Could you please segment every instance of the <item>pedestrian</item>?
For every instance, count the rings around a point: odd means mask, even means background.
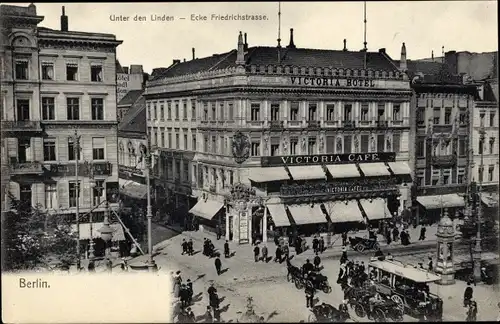
[[[182,248],[182,252],[181,255],[187,254],[188,250],[188,244],[185,239],[183,239],[181,244]]]
[[[186,283],[187,297],[187,301],[188,305],[191,305],[192,301],[193,293],[193,285],[190,279],[188,279]]]
[[[313,263],[315,267],[315,269],[319,270],[319,267],[321,263],[321,259],[318,254],[318,251],[317,253],[316,251],[315,256],[313,260]]]
[[[359,272],[361,273],[365,273],[366,269],[364,262],[365,261],[362,261],[360,266],[359,267]]]
[[[255,245],[254,249],[253,250],[254,254],[254,258],[255,262],[258,262],[259,261],[260,249],[258,245]]]
[[[194,323],[196,322],[196,318],[193,312],[189,306],[186,311],[187,313],[186,319],[187,319],[189,323]]]
[[[392,231],[393,239],[394,242],[398,242],[399,238],[399,231],[397,227],[398,226],[395,226]]]
[[[95,262],[94,260],[90,260],[88,264],[88,272],[93,273],[95,273],[96,272],[95,267]]]
[[[433,271],[433,261],[431,256],[429,256],[428,259],[429,259],[428,264],[428,271],[431,272]]]
[[[203,247],[203,255],[208,256],[208,242],[207,238],[204,238]]]
[[[420,231],[420,235],[418,240],[420,241],[424,241],[425,239],[426,232],[426,228],[423,224]]]
[[[319,245],[319,241],[317,237],[315,236],[313,239],[312,246],[313,244],[313,252],[316,253],[318,252]]]
[[[311,307],[312,309],[314,302],[314,295],[315,291],[313,283],[311,279],[308,279],[306,282],[305,292],[306,298],[306,306],[307,308]]]
[[[347,249],[345,245],[343,246],[342,247],[342,254],[340,259],[340,263],[343,264],[348,260],[347,253]]]
[[[188,305],[188,291],[185,284],[181,284],[179,293],[180,293],[181,308],[186,308]]]
[[[217,293],[217,289],[214,286],[214,282],[212,282],[211,281],[210,286],[207,290],[207,292],[210,298],[210,296]]]
[[[267,263],[268,261],[268,250],[267,245],[263,244],[265,245],[262,248],[262,260]]]
[[[180,297],[180,290],[182,282],[182,279],[180,275],[181,271],[177,271],[174,277],[174,297]]]
[[[218,241],[221,237],[222,233],[221,228],[219,224],[216,225],[216,231],[217,239]]]
[[[210,306],[207,306],[206,313],[205,311],[204,318],[204,322],[207,323],[213,323],[213,317],[212,315]]]
[[[289,260],[289,256],[290,252],[288,244],[284,244],[283,248],[283,252],[282,254],[285,260]],[[283,257],[281,260],[282,260],[281,262],[283,261]]]
[[[388,229],[385,233],[385,236],[387,245],[390,245],[391,241],[392,242],[391,238],[391,234],[389,230]]]
[[[477,319],[477,311],[478,313],[477,305],[476,301],[472,300],[471,299],[470,304],[467,314],[467,318],[466,321],[469,322],[475,322]]]
[[[344,288],[344,284],[347,278],[347,271],[345,263],[341,264],[337,281],[337,284],[339,284],[342,286],[342,290]]]
[[[275,235],[274,238],[274,242],[276,246],[279,246],[280,244],[278,235]]]
[[[280,245],[279,244],[276,248],[275,254],[275,258],[274,261],[277,262],[281,263],[282,257],[282,250]]]
[[[121,270],[124,272],[127,272],[128,270],[128,264],[126,259],[124,258],[122,258],[121,266]]]
[[[215,256],[215,247],[211,240],[209,238],[208,242],[209,256],[211,258]]]
[[[345,246],[347,245],[348,232],[346,231],[345,231],[341,234],[342,240],[342,245]]]
[[[224,244],[224,254],[225,258],[229,258],[230,256],[230,252],[228,240],[226,240]]]
[[[220,313],[221,313],[220,309],[219,308],[219,301],[218,296],[216,300],[217,306],[213,311],[214,315],[214,322],[216,323],[220,323],[221,321]]]
[[[320,253],[323,253],[325,250],[325,242],[323,236],[321,236],[319,240],[319,249]]]
[[[215,261],[214,261],[217,273],[219,275],[221,274],[221,270],[222,264],[220,259],[218,255],[217,254]]]
[[[106,260],[106,267],[107,271],[111,273],[113,268],[113,264],[111,260],[108,257]]]
[[[311,260],[307,259],[305,264],[302,267],[302,271],[303,275],[307,275],[310,272],[314,270],[314,265],[310,263],[310,261]]]
[[[463,303],[464,307],[468,307],[473,297],[473,289],[470,285],[470,283],[467,283],[467,286],[464,292]]]
[[[193,240],[191,239],[190,238],[187,244],[187,247],[188,255],[192,256],[194,253]]]

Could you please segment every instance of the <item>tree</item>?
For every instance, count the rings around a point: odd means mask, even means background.
[[[24,204],[9,194],[11,205],[11,210],[7,211],[2,214],[2,223],[3,233],[1,243],[4,252],[2,266],[2,271],[24,271],[50,267],[50,263],[56,262],[58,266],[67,267],[75,262],[77,257],[76,252],[76,237],[71,228],[70,224],[66,222],[63,218],[56,215],[49,215],[43,211],[38,207],[33,208]]]

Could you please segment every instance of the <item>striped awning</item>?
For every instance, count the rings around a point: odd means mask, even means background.
[[[80,236],[80,240],[87,240],[91,238],[100,238],[102,234],[98,231],[103,227],[104,223],[102,222],[97,222],[95,223],[83,223],[79,224]],[[124,231],[122,225],[118,223],[113,223],[109,225],[114,231],[112,235],[112,242],[121,241],[125,241],[125,236]],[[72,229],[76,234],[77,230],[77,225],[72,223]],[[92,227],[92,231],[91,230]],[[92,232],[92,236],[91,233]]]
[[[391,218],[391,214],[388,208],[385,200],[380,198],[374,199],[370,202],[370,200],[364,199],[360,200],[361,205],[369,220],[378,220],[387,218]]]
[[[359,164],[359,166],[363,172],[365,176],[369,177],[374,176],[387,176],[391,175],[387,167],[384,163],[377,162],[375,163],[363,163]]]
[[[321,209],[319,204],[309,205],[311,204],[301,204],[299,205],[289,205],[287,206],[296,224],[299,225],[308,224],[325,223],[327,222],[326,217]]]
[[[264,182],[279,181],[290,180],[288,173],[284,167],[258,167],[249,169],[249,179],[256,182]]]
[[[266,202],[266,206],[273,221],[276,227],[290,226],[291,225],[284,205],[279,198],[271,198]]]
[[[339,164],[337,165],[326,165],[327,169],[334,179],[339,178],[351,178],[360,177],[360,174],[355,164]]]
[[[423,206],[428,209],[448,208],[459,207],[463,207],[465,204],[464,198],[456,194],[447,194],[445,195],[425,196],[421,196],[417,197],[417,201]]]
[[[119,193],[136,199],[145,199],[147,195],[147,187],[145,184],[141,184],[131,180],[126,180],[123,182],[119,181]]]
[[[411,170],[406,162],[389,162],[388,164],[390,168],[395,175],[402,175],[411,174]]]
[[[349,200],[347,201],[331,201],[324,203],[325,208],[331,219],[332,223],[357,222],[365,222],[356,200]]]
[[[498,206],[499,198],[499,197],[498,193],[481,193],[481,201],[488,207],[494,207]]]
[[[207,199],[208,200],[200,199],[193,208],[189,209],[189,213],[195,214],[193,215],[210,220],[217,214],[224,205],[223,203],[218,201]]]
[[[310,166],[289,166],[288,168],[292,176],[293,180],[307,180],[326,179],[326,175],[321,165],[312,165]]]

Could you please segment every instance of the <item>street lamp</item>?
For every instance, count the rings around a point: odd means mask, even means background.
[[[109,242],[111,241],[114,230],[110,225],[109,220],[109,204],[106,200],[106,207],[104,221],[103,226],[97,231],[99,231],[101,235],[101,239],[105,242],[105,253],[106,257],[109,257],[109,250],[108,245],[109,247]]]
[[[479,130],[480,138],[479,136],[480,154],[480,165],[479,170],[481,174],[479,174],[479,184],[477,187],[477,231],[475,240],[474,255],[474,278],[476,282],[481,282],[481,254],[482,250],[481,245],[481,230],[482,208],[482,203],[481,199],[482,185],[484,173],[484,163],[483,158],[485,135],[484,125],[482,122]]]
[[[89,225],[90,229],[89,246],[89,259],[91,259],[92,260],[95,256],[94,244],[93,239],[93,208],[95,207],[94,200],[94,195],[92,193],[91,197],[91,207],[89,213]],[[96,182],[94,178],[94,172],[92,164],[92,162],[85,161],[84,163],[89,175],[89,183],[91,192],[93,193],[94,189],[96,185]]]
[[[153,258],[152,235],[152,218],[151,193],[151,180],[150,176],[151,170],[151,146],[150,139],[151,138],[147,137],[147,147],[141,150],[141,154],[143,159],[145,159],[146,164],[145,172],[146,176],[147,196],[147,216],[146,214],[148,224],[147,228],[148,236],[148,252],[149,256],[146,264],[148,268],[151,272],[157,271],[157,266]]]
[[[78,178],[79,174],[79,163],[80,141],[81,137],[75,128],[74,135],[70,137],[73,141],[73,147],[75,162],[75,170],[76,192],[76,217],[77,239],[77,269],[80,269],[81,265],[80,244],[80,217],[79,213],[80,195],[81,190],[80,185]]]

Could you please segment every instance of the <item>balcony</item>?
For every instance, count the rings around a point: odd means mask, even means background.
[[[307,127],[311,129],[316,129],[320,128],[320,121],[316,120],[308,120],[307,123]]]
[[[403,120],[393,120],[392,122],[392,126],[403,126]]]
[[[68,162],[64,163],[47,164],[45,167],[49,173],[53,176],[63,177],[75,175],[75,163]],[[96,176],[104,175],[108,176],[112,174],[112,164],[109,162],[92,162],[91,164],[93,171],[93,175]],[[84,163],[79,163],[78,170],[78,175],[84,177],[89,177],[89,171]]]
[[[384,128],[382,129],[388,128],[388,122],[385,120],[377,120],[376,122],[377,128]]]
[[[42,165],[40,162],[36,161],[28,161],[26,162],[20,162],[12,163],[10,166],[10,171],[12,175],[16,175],[35,174],[43,174],[43,170]]]
[[[295,127],[300,127],[302,125],[302,121],[296,120],[289,120],[288,122],[288,126]]]
[[[357,123],[361,126],[369,126],[371,125],[371,121],[369,120],[361,120]]]
[[[431,162],[433,166],[446,167],[451,167],[457,164],[457,158],[455,154],[451,154],[453,155],[436,156],[432,156],[432,158]]]
[[[284,122],[279,120],[271,120],[270,122],[269,120],[269,125],[271,129],[282,129],[283,127]]]
[[[452,124],[442,125],[438,124],[434,124],[433,127],[433,132],[436,133],[452,133],[453,129],[453,125]]]
[[[344,120],[343,123],[343,127],[346,128],[351,129],[355,128],[355,121],[348,120]]]
[[[255,126],[262,127],[264,123],[264,121],[258,120],[250,120],[252,121],[247,121],[247,125],[250,126]]]
[[[32,120],[28,120],[24,121],[3,121],[1,122],[2,130],[9,132],[41,132],[42,130],[41,123],[40,121]]]

